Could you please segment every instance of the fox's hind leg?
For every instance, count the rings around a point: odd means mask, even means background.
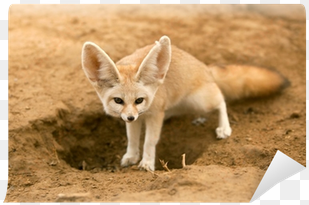
[[[220,139],[224,139],[230,136],[232,131],[232,130],[229,123],[226,107],[226,104],[224,100],[220,103],[220,104],[218,108],[219,112],[219,126],[216,130],[217,138]]]
[[[216,130],[217,138],[222,139],[226,138],[231,135],[232,130],[231,130],[229,122],[227,113],[225,100],[223,95],[218,87],[215,83],[207,83],[190,95],[188,97],[184,104],[185,105],[192,108],[197,112],[202,112],[207,113],[213,110],[218,110],[219,112],[219,126]]]

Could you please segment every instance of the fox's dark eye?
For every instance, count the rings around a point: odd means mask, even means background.
[[[139,98],[135,100],[135,103],[138,104],[142,103],[144,99],[145,98]]]
[[[116,98],[118,97],[114,98],[115,103],[119,104],[123,104],[125,102],[120,98]]]

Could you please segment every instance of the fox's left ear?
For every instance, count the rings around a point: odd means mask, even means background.
[[[142,62],[140,66],[136,75],[137,79],[145,84],[150,84],[160,82],[158,83],[163,83],[170,64],[171,58],[171,46],[170,39],[166,36],[164,36],[160,38],[159,42],[156,42],[155,46],[152,48]]]

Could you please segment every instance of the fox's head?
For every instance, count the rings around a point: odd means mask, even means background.
[[[116,65],[103,50],[94,43],[86,42],[83,47],[82,52],[82,67],[89,80],[94,87],[99,97],[103,104],[103,107],[106,113],[115,117],[120,117],[127,122],[135,121],[140,115],[148,110],[151,105],[158,88],[164,81],[171,59],[171,49],[170,40],[167,36],[163,36],[153,47],[144,54],[140,52],[135,55],[129,56],[121,60]]]

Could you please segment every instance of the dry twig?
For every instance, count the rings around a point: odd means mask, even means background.
[[[56,202],[82,202],[89,201],[90,197],[90,193],[76,193],[66,194],[60,193],[62,194],[58,194],[58,196],[56,200]]]
[[[182,154],[182,166],[183,168],[186,167],[185,158],[185,154],[186,153]]]
[[[57,152],[56,147],[54,141],[51,142],[53,142],[53,146],[56,159],[57,159],[57,163],[60,164],[60,162]]]
[[[170,172],[170,170],[167,165],[168,164],[168,160],[167,162],[163,162],[165,161],[160,159],[159,160],[162,166],[166,171]]]

